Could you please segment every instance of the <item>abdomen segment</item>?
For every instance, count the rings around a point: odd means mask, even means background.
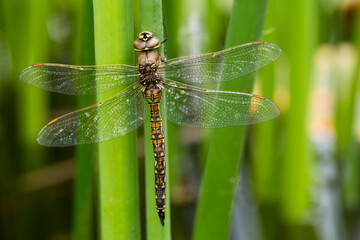
[[[165,212],[165,206],[166,206],[165,202],[166,194],[165,190],[166,186],[166,182],[165,171],[166,173],[165,159],[164,136],[162,126],[162,120],[159,111],[159,103],[149,104],[150,108],[151,136],[155,160],[155,195],[157,211],[162,225],[164,226]]]

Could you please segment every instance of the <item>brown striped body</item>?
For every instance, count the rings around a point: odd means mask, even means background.
[[[159,103],[161,99],[162,94],[161,89],[157,88],[146,88],[144,94],[149,104],[150,108],[151,139],[153,147],[155,162],[155,192],[156,206],[162,225],[164,225],[165,211],[165,202],[166,194],[165,190],[166,186],[165,167],[165,156],[164,135],[162,127],[162,121],[159,110]]]
[[[134,43],[135,50],[140,52],[137,58],[137,63],[140,74],[140,84],[144,85],[143,92],[144,96],[149,105],[150,109],[151,139],[153,147],[155,162],[155,195],[157,211],[162,225],[164,226],[165,212],[165,202],[166,194],[165,190],[166,186],[165,152],[164,139],[164,135],[162,127],[162,120],[160,115],[159,106],[162,96],[162,90],[159,85],[161,81],[161,75],[158,71],[161,61],[159,54],[155,49],[160,46],[160,41],[148,32],[142,32]]]

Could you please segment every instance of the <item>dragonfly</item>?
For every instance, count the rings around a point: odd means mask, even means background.
[[[134,42],[134,50],[138,53],[136,66],[122,64],[81,66],[48,63],[34,64],[24,69],[20,74],[20,79],[30,85],[47,90],[60,93],[74,95],[86,95],[102,93],[112,90],[119,90],[116,95],[94,105],[61,116],[51,121],[40,131],[37,140],[42,145],[54,147],[60,147],[101,142],[122,136],[135,130],[144,123],[144,104],[149,105],[151,134],[155,163],[155,196],[157,213],[163,227],[165,218],[166,178],[164,135],[159,105],[164,103],[165,116],[172,122],[178,125],[187,127],[216,128],[260,123],[277,117],[281,113],[276,104],[264,97],[255,94],[206,89],[201,87],[210,84],[216,84],[237,79],[241,76],[251,73],[275,61],[281,54],[281,48],[275,44],[266,42],[254,42],[211,53],[176,58],[169,60],[162,60],[158,50],[164,41],[160,41],[152,32],[142,31]]]

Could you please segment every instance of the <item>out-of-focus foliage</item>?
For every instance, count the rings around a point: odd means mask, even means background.
[[[215,226],[231,225],[226,231],[231,239],[302,239],[343,240],[359,238],[360,170],[359,144],[360,140],[359,72],[360,64],[360,1],[271,0],[262,2],[260,7],[267,10],[261,40],[275,43],[282,48],[283,54],[276,62],[257,72],[253,92],[272,100],[281,108],[281,116],[274,120],[249,127],[245,133],[244,154],[234,157],[242,165],[226,164],[229,159],[221,159],[222,171],[240,172],[240,180],[228,179],[237,189],[236,199],[229,199],[230,214],[216,214],[225,208],[220,200],[211,219]],[[46,121],[77,108],[77,98],[39,90],[22,83],[18,77],[22,67],[41,62],[52,62],[70,64],[94,64],[94,24],[92,20],[92,1],[81,0],[67,1],[26,0],[10,1],[2,0],[0,6],[0,239],[97,239],[100,224],[98,177],[96,145],[90,145],[75,154],[74,148],[45,148],[37,144],[36,136]],[[171,211],[171,234],[173,239],[190,239],[203,219],[196,218],[198,198],[205,191],[212,191],[211,186],[201,184],[207,163],[214,151],[235,152],[229,145],[211,138],[217,135],[210,130],[181,128],[168,122],[167,147],[171,199],[167,200],[167,211]],[[163,1],[163,15],[168,39],[165,44],[168,58],[216,51],[224,48],[230,21],[233,5],[230,0]],[[140,213],[142,237],[147,236],[145,200],[143,133],[141,129],[138,133],[138,146],[140,203],[136,214]],[[120,11],[133,11],[134,21],[120,22],[119,27],[134,24],[134,29],[140,29],[140,2],[134,1],[134,8]],[[253,11],[241,25],[257,26],[261,20],[260,11]],[[240,27],[236,30],[240,35],[250,31]],[[96,100],[89,98],[81,101],[91,104]],[[249,0],[234,0],[245,6]],[[253,39],[257,36],[242,36],[241,39]],[[128,38],[133,39],[138,33],[134,31]],[[218,175],[212,173],[210,177],[216,180]],[[77,188],[73,192],[75,180]]]

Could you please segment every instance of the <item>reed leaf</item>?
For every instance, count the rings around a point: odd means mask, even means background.
[[[230,127],[222,129],[215,129],[213,132],[201,187],[194,231],[193,239],[228,239],[230,230],[233,205],[240,173],[243,151],[245,141],[246,127]],[[238,0],[234,2],[226,39],[226,47],[230,47],[252,41],[259,40],[261,37],[267,4],[267,0],[245,1]],[[246,92],[250,92],[252,88],[254,74],[225,84],[222,84],[220,88],[226,90]]]
[[[75,177],[73,219],[73,239],[78,240],[93,239],[94,231],[94,201],[93,196],[95,196],[94,192],[94,175],[93,166],[96,162],[97,154],[97,148],[93,145],[80,145],[76,147]],[[75,2],[77,11],[75,43],[74,46],[75,52],[74,56],[76,65],[95,65],[94,46],[93,6],[91,0],[79,0]],[[78,102],[78,107],[83,108],[89,106],[94,102],[95,98],[94,96],[80,96]]]
[[[170,217],[171,219],[170,210],[170,198],[169,189],[170,185],[169,178],[169,168],[167,168],[166,175],[167,183],[166,196],[167,204],[166,202],[165,223],[164,227],[161,226],[158,215],[156,211],[154,185],[155,180],[154,177],[154,155],[151,140],[151,133],[149,124],[150,120],[150,111],[148,106],[146,105],[144,110],[146,114],[144,128],[145,150],[145,164],[146,212],[146,229],[147,239],[170,239],[171,230]],[[161,40],[164,39],[162,9],[162,2],[159,0],[140,0],[141,31],[150,31]],[[166,166],[169,166],[167,150],[168,149],[167,136],[166,118],[163,104],[160,104],[160,110],[163,121],[163,129],[165,137],[165,156]],[[160,47],[160,52],[164,50]]]
[[[99,209],[100,227],[99,231],[102,239],[140,239],[140,218],[138,184],[138,176],[136,146],[136,131],[122,137],[99,144],[99,173],[100,203]],[[133,25],[132,0],[115,0],[110,2],[99,0],[94,0],[95,55],[96,64],[113,64],[118,63],[133,64]],[[110,92],[112,93],[99,95],[98,100],[103,100],[116,92]]]

